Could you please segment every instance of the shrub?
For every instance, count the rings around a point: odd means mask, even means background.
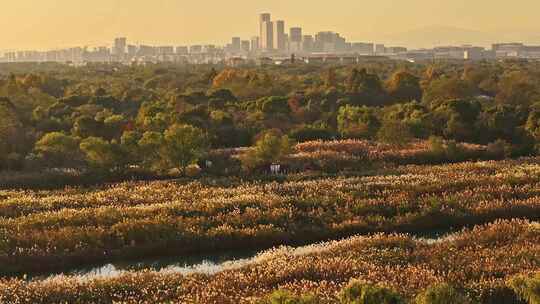
[[[517,276],[509,280],[508,284],[514,291],[519,297],[526,301],[530,304],[540,304],[540,273],[530,277],[524,276]]]
[[[449,160],[451,160],[455,161],[460,160],[464,158],[464,153],[463,149],[456,141],[452,140],[451,140],[446,143],[446,155]]]
[[[444,139],[440,137],[436,136],[431,136],[428,142],[430,151],[434,154],[437,155],[441,155],[445,153]]]
[[[266,165],[283,159],[286,155],[290,154],[292,145],[288,136],[278,136],[268,133],[258,140],[255,146],[241,157],[242,165],[245,170],[248,171],[252,170],[257,167],[262,165]]]
[[[336,137],[338,133],[336,133],[326,126],[322,125],[321,126],[315,125],[306,125],[295,129],[290,132],[290,137],[298,142],[304,142],[314,140],[330,140]]]
[[[377,138],[381,141],[388,144],[395,146],[400,147],[404,146],[411,141],[412,137],[411,133],[407,124],[392,120],[388,120],[383,122],[383,123],[377,134]]]
[[[279,290],[274,292],[265,299],[259,303],[262,304],[314,304],[319,303],[315,297],[307,295],[302,296],[298,296],[294,295],[287,291]]]
[[[512,148],[510,144],[503,140],[498,140],[494,142],[489,144],[488,143],[487,150],[488,154],[497,159],[502,159],[510,156],[512,152]]]
[[[399,304],[404,303],[400,295],[393,291],[379,285],[372,284],[356,280],[351,280],[347,286],[340,292],[340,301],[344,304]]]
[[[434,285],[423,292],[416,297],[415,302],[417,304],[470,304],[471,302],[469,298],[465,295],[456,290],[453,286],[445,283]]]
[[[199,176],[202,170],[201,169],[198,165],[189,165],[185,170],[185,175],[189,177],[194,177]]]

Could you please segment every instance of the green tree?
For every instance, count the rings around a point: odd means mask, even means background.
[[[451,138],[460,141],[474,141],[476,138],[476,131],[475,126],[477,125],[478,117],[481,112],[482,108],[480,103],[476,101],[464,100],[447,100],[434,109],[433,108],[434,123],[439,129],[437,133],[442,134],[448,138]]]
[[[105,131],[104,134],[106,138],[111,139],[118,139],[122,134],[124,130],[124,128],[127,123],[126,118],[122,115],[113,115],[106,117],[103,122]]]
[[[108,171],[121,169],[126,163],[123,151],[121,150],[121,146],[116,143],[107,141],[98,137],[90,137],[83,140],[80,144],[80,150],[84,153],[86,160],[90,166]]]
[[[6,156],[11,153],[15,153],[21,151],[24,147],[24,127],[23,123],[19,118],[19,116],[15,107],[8,98],[0,98],[0,159],[4,156]]]
[[[474,97],[475,91],[471,85],[458,77],[441,77],[430,82],[423,95],[423,100],[425,104],[432,108],[436,108],[441,104],[449,100],[466,99]]]
[[[141,138],[141,134],[136,131],[124,131],[120,139],[120,143],[122,147],[122,149],[126,154],[125,156],[127,160],[126,161],[130,164],[140,164],[144,158],[144,155],[141,153],[140,148],[138,143]]]
[[[288,136],[281,136],[271,132],[267,132],[258,140],[253,148],[243,155],[241,161],[244,169],[251,170],[262,165],[267,165],[280,160],[291,152],[292,144]]]
[[[337,118],[338,126],[338,130],[342,136],[346,137],[361,138],[372,138],[376,133],[380,126],[379,120],[375,114],[374,109],[364,106],[360,107],[347,105],[340,108]]]
[[[207,151],[207,142],[205,134],[199,129],[190,125],[175,124],[167,129],[164,134],[165,154],[170,165],[175,168],[179,168],[183,172],[185,172],[186,167],[197,162]]]
[[[153,131],[162,132],[169,126],[171,119],[171,113],[168,108],[166,103],[162,102],[145,102],[141,106],[137,115],[136,121],[137,125],[145,131]]]
[[[329,89],[330,88],[335,88],[337,85],[337,78],[336,73],[334,68],[329,68],[326,72],[324,76],[324,84],[325,88]]]
[[[428,138],[433,132],[433,122],[432,115],[426,107],[417,101],[414,101],[409,103],[402,103],[387,107],[384,110],[383,120],[400,122],[404,124],[414,137],[421,138]]]
[[[377,105],[381,105],[385,98],[385,93],[380,78],[376,74],[368,73],[366,69],[358,70],[354,67],[346,81],[346,85],[347,93],[351,95],[354,101],[353,103],[359,105],[369,105],[373,106]]]
[[[539,93],[538,88],[531,76],[526,71],[513,71],[503,76],[498,83],[498,92],[495,99],[498,103],[505,104],[523,105],[527,106],[538,99]]]
[[[215,98],[220,99],[226,102],[236,102],[237,100],[237,98],[230,90],[226,89],[219,89],[212,92],[209,97],[211,100],[211,98]]]
[[[52,132],[46,134],[39,140],[35,143],[34,151],[39,154],[48,166],[54,167],[71,165],[77,163],[79,152],[79,140],[76,138],[60,132]]]
[[[535,109],[530,112],[525,125],[525,129],[538,141],[540,141],[540,109]]]
[[[289,106],[288,100],[289,99],[285,97],[271,96],[273,97],[264,98],[261,105],[262,105],[261,109],[263,113],[271,115],[280,114],[289,114],[291,110]]]
[[[158,171],[167,169],[166,159],[165,155],[165,145],[164,141],[163,134],[153,131],[146,131],[142,136],[137,143],[137,152],[141,161],[142,166],[148,169],[152,169]]]
[[[472,64],[466,66],[461,76],[461,79],[467,82],[470,86],[475,88],[482,94],[486,94],[491,96],[495,96],[497,89],[497,83],[499,75],[498,75],[497,71],[492,68]]]
[[[389,94],[395,101],[400,102],[406,101],[406,102],[415,100],[417,101],[421,101],[422,95],[422,90],[420,86],[420,82],[419,78],[410,73],[406,71],[398,71],[392,75],[390,79],[386,82],[386,87]]]
[[[101,128],[102,124],[94,119],[93,117],[87,116],[81,116],[75,120],[72,131],[73,135],[83,138],[92,137],[98,137],[101,132]]]
[[[477,120],[476,124],[478,129],[482,130],[482,143],[494,141],[498,139],[503,139],[510,142],[515,140],[520,128],[526,124],[528,118],[532,118],[531,124],[534,120],[534,109],[529,115],[529,111],[526,107],[506,104],[495,104],[495,105],[484,107]],[[532,130],[526,130],[530,132]]]

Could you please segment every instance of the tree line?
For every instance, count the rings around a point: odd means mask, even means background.
[[[353,65],[333,66],[301,66],[229,68],[221,66],[185,66],[160,64],[144,66],[92,65],[84,67],[54,69],[46,65],[0,65],[0,170],[41,170],[45,168],[69,168],[119,171],[136,167],[159,173],[173,168],[184,172],[190,165],[203,161],[212,149],[256,146],[241,159],[246,169],[273,161],[289,151],[293,143],[320,139],[357,138],[375,140],[400,146],[412,139],[434,137],[461,142],[499,145],[508,156],[531,155],[539,152],[540,128],[540,65],[534,62],[512,61],[470,63],[457,62],[404,63],[376,60]]]

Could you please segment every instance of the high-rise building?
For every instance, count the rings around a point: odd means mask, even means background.
[[[263,35],[263,31],[266,31],[264,27],[265,27],[265,22],[271,22],[271,14],[267,13],[262,13],[264,14],[260,14],[259,19],[259,49],[264,49],[263,44],[263,38],[262,40]]]
[[[201,53],[203,48],[202,45],[193,45],[189,47],[189,53],[192,54],[197,54]]]
[[[281,20],[274,22],[274,31],[273,35],[274,40],[273,44],[274,48],[278,50],[279,51],[285,51],[286,47],[285,23],[285,22]]]
[[[116,38],[114,41],[114,45],[112,50],[112,54],[116,56],[121,57],[125,55],[127,44],[127,39],[124,37],[119,37],[121,38]]]
[[[320,32],[316,34],[315,38],[314,51],[319,52],[325,52],[329,53],[338,52],[342,52],[346,51],[347,47],[346,40],[337,33],[329,31],[324,32]]]
[[[304,35],[302,41],[302,51],[308,53],[313,52],[314,46],[314,39],[312,35]]]
[[[235,53],[239,53],[241,50],[241,38],[239,37],[234,37],[232,38],[231,47],[231,51]]]
[[[241,52],[244,53],[249,53],[250,51],[250,46],[251,44],[249,40],[242,40],[241,43]]]
[[[128,45],[127,48],[127,52],[128,56],[130,56],[131,57],[136,55],[137,51],[137,46],[133,45]]]
[[[260,41],[259,36],[255,36],[251,38],[251,50],[252,52],[256,52],[259,51]]]
[[[175,50],[176,50],[176,54],[179,55],[187,55],[189,53],[188,48],[187,46],[177,46]]]
[[[172,46],[159,46],[155,48],[158,55],[167,55],[174,54],[174,47]]]
[[[272,51],[274,48],[274,43],[273,22],[269,21],[265,21],[262,25],[261,40],[261,50],[266,51]]]
[[[289,37],[291,42],[301,42],[303,37],[302,36],[302,28],[298,27],[294,27],[290,28],[290,35]]]
[[[386,53],[386,48],[384,44],[376,44],[375,47],[375,53],[378,54],[382,54]]]
[[[217,49],[215,45],[208,44],[210,45],[206,45],[202,46],[202,52],[205,53],[209,54],[213,54],[217,52]]]
[[[289,45],[288,50],[293,53],[302,51],[302,37],[303,39],[302,32],[302,28],[298,27],[292,27],[294,28],[290,28],[289,43]]]
[[[403,47],[386,47],[385,50],[386,53],[391,54],[396,54],[403,53],[407,52],[407,48]],[[462,60],[463,54],[463,49],[461,48],[460,47],[458,52],[459,52],[461,58]]]
[[[363,43],[357,42],[359,43],[353,43],[352,46],[352,51],[361,55],[372,55],[374,51],[374,44],[372,43]]]
[[[152,56],[156,54],[156,49],[152,46],[144,45],[140,45],[138,49],[138,56]]]

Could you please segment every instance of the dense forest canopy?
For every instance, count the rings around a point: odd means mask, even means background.
[[[540,64],[536,62],[512,61],[410,63],[386,60],[373,60],[354,65],[301,65],[231,68],[222,66],[153,64],[144,66],[92,65],[81,67],[53,64],[0,64],[0,170],[15,170],[43,168],[106,168],[110,170],[120,170],[134,165],[154,170],[182,168],[201,160],[209,149],[251,146],[266,139],[264,134],[270,133],[276,138],[266,138],[267,142],[299,142],[317,139],[356,138],[378,140],[398,144],[410,138],[428,138],[433,135],[448,140],[484,144],[498,142],[505,145],[512,155],[536,154],[540,131]]]

